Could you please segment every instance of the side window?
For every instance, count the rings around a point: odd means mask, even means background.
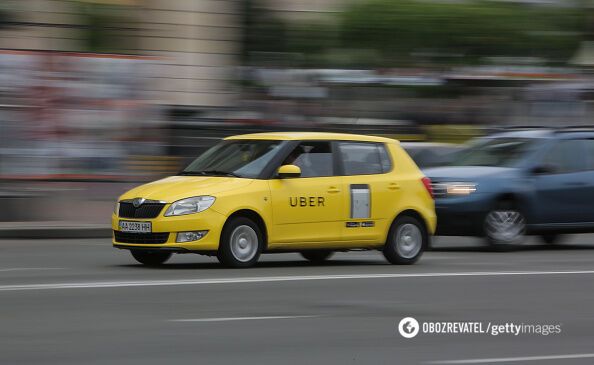
[[[377,143],[353,142],[341,142],[339,145],[345,175],[357,175],[380,174],[391,170],[391,162],[383,144]]]
[[[325,141],[313,141],[311,142],[301,142],[290,154],[283,162],[282,165],[292,164],[301,168],[301,177],[317,177],[334,176],[332,152],[330,143]]]
[[[559,142],[546,152],[542,160],[543,164],[552,168],[555,173],[568,173],[586,170],[586,163],[584,151],[582,150],[583,144],[581,140],[564,140]]]

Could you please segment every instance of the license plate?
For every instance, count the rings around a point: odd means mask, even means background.
[[[151,222],[144,222],[124,221],[119,221],[119,225],[120,231],[124,232],[145,233],[151,233],[152,231],[152,227]]]

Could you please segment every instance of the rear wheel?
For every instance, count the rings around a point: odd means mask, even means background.
[[[383,254],[388,261],[393,264],[413,264],[419,259],[428,245],[428,234],[423,224],[416,218],[409,216],[404,216],[396,219],[393,224],[388,235],[388,239],[383,250]]]
[[[504,201],[499,203],[485,216],[484,225],[485,236],[488,242],[494,249],[502,251],[512,249],[523,242],[526,226],[526,219],[522,213],[513,202]]]
[[[321,250],[317,250],[313,251],[303,251],[299,253],[306,259],[312,263],[316,264],[320,264],[326,261],[333,255],[333,251]]]
[[[131,254],[138,262],[148,266],[158,266],[164,263],[173,255],[169,252],[148,251],[142,250],[131,250]]]
[[[231,267],[248,267],[252,266],[257,262],[264,245],[263,236],[260,229],[257,224],[250,219],[245,217],[236,217],[230,219],[224,226],[217,256],[221,264]]]

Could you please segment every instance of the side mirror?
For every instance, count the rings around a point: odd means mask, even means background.
[[[298,166],[294,165],[282,165],[278,170],[278,177],[282,179],[289,178],[296,178],[301,176],[301,170]]]
[[[551,174],[555,173],[556,170],[554,166],[550,165],[538,165],[531,169],[531,173],[535,175]]]

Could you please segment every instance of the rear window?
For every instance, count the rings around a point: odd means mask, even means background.
[[[380,143],[352,142],[339,142],[339,148],[342,159],[343,169],[345,175],[358,175],[381,174],[390,171],[391,167],[391,162],[384,145]]]

